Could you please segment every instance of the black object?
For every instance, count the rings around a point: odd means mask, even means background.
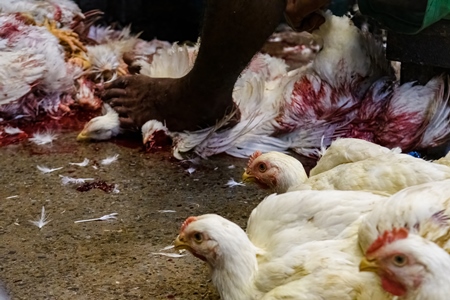
[[[105,13],[104,17],[97,23],[110,26],[120,29],[130,24],[133,32],[142,32],[141,38],[148,40],[155,38],[172,42],[178,41],[180,42],[189,41],[196,42],[199,36],[203,12],[203,0],[133,0],[129,1],[119,0],[75,0],[83,12],[95,9],[99,9]]]

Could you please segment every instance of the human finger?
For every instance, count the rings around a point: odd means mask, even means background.
[[[131,65],[136,59],[136,54],[130,51],[126,52],[125,52],[122,57],[124,61],[127,65]]]
[[[122,128],[131,130],[136,129],[137,126],[136,125],[131,118],[127,117],[129,118],[120,117],[119,119],[120,125]]]
[[[106,89],[121,88],[125,88],[128,84],[129,83],[128,76],[123,76],[111,82],[105,84],[104,87]]]
[[[127,92],[125,89],[115,88],[110,88],[103,91],[102,96],[103,99],[106,100],[114,98],[119,98],[127,96]]]
[[[115,106],[114,109],[119,115],[119,117],[126,118],[128,118],[128,114],[129,112],[128,108],[127,108],[123,106]]]
[[[106,102],[112,107],[116,110],[116,107],[125,107],[127,108],[133,105],[134,104],[132,99],[128,98],[113,98],[111,99],[104,102]]]

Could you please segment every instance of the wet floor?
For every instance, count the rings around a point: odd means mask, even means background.
[[[179,258],[173,258],[152,254],[171,244],[177,234],[182,221],[189,216],[207,213],[217,213],[235,222],[244,228],[250,212],[263,198],[267,193],[254,186],[238,186],[231,188],[224,186],[230,178],[239,180],[247,160],[220,155],[203,161],[191,175],[186,171],[187,165],[173,159],[169,152],[145,153],[141,147],[126,147],[111,142],[87,144],[80,144],[75,141],[76,133],[61,134],[51,145],[38,146],[29,142],[0,148],[0,271],[0,279],[15,299],[219,299],[218,295],[208,278],[209,270],[203,262],[190,255]],[[110,185],[117,185],[118,193],[94,189],[85,192],[77,191],[78,184],[63,185],[60,175],[75,178],[92,178]],[[99,217],[111,213],[117,213],[118,220],[77,223],[73,221]],[[43,205],[51,221],[40,229],[29,222],[39,219]],[[38,164],[50,168],[64,168],[47,174],[42,174],[37,168]],[[102,165],[101,160],[118,154],[118,160],[108,165]],[[87,157],[91,162],[85,167],[68,164],[82,162]]]

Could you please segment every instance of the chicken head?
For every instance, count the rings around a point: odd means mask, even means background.
[[[96,117],[90,120],[84,127],[77,137],[77,141],[102,140],[107,140],[112,138],[120,133],[120,128],[119,117],[117,113],[108,105],[104,103],[103,109],[104,115]]]
[[[304,183],[308,178],[308,177],[302,163],[293,157],[280,152],[271,151],[263,154],[259,151],[257,151],[251,155],[242,178],[244,182],[254,182],[264,189],[269,189],[274,192],[280,193],[284,193],[291,187]]]
[[[249,241],[244,231],[236,224],[220,216],[213,214],[206,214],[197,217],[191,216],[184,221],[181,227],[180,232],[174,243],[176,250],[186,249],[196,257],[206,262],[213,268],[221,265],[229,252],[233,249],[241,249],[243,241]]]
[[[385,231],[383,235],[379,236],[368,249],[360,264],[360,271],[367,271],[377,273],[380,278],[383,289],[396,296],[406,297],[405,299],[446,299],[447,295],[443,298],[437,295],[433,297],[427,297],[433,293],[443,289],[443,285],[448,285],[448,283],[439,282],[443,279],[447,281],[445,273],[449,273],[445,269],[450,263],[450,258],[446,251],[434,243],[414,234],[409,234],[407,229],[403,228],[395,229],[391,231]],[[419,295],[427,295],[424,298]]]

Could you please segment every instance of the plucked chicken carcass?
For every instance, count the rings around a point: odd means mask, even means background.
[[[379,275],[381,279],[382,287],[388,292],[397,297],[396,299],[421,300],[446,300],[450,291],[449,287],[450,269],[450,254],[435,243],[415,234],[411,234],[404,228],[397,229],[395,228],[391,231],[386,231],[375,240],[366,253],[360,264],[360,270],[363,271],[373,272]]]
[[[187,249],[195,256],[206,262],[211,269],[213,283],[224,300],[270,299],[390,299],[382,290],[379,282],[372,273],[358,273],[358,264],[362,254],[357,244],[356,236],[350,237],[344,235],[346,228],[358,219],[362,213],[368,212],[375,203],[386,198],[371,193],[348,191],[306,191],[269,196],[254,209],[248,221],[247,234],[236,224],[217,215],[212,214],[189,218],[183,223],[180,233],[175,242],[175,249]]]
[[[433,181],[438,181],[450,178],[450,167],[430,162],[406,154],[398,153],[397,149],[391,150],[369,142],[360,140],[354,143],[355,139],[340,139],[332,143],[330,147],[319,160],[318,165],[310,171],[312,175],[308,177],[301,162],[289,155],[278,152],[270,152],[263,154],[259,152],[255,152],[250,159],[243,175],[243,181],[255,182],[260,186],[278,193],[295,190],[306,189],[324,190],[328,189],[347,190],[361,190],[376,191],[389,194],[393,194],[407,187]],[[350,147],[354,144],[355,148]]]

